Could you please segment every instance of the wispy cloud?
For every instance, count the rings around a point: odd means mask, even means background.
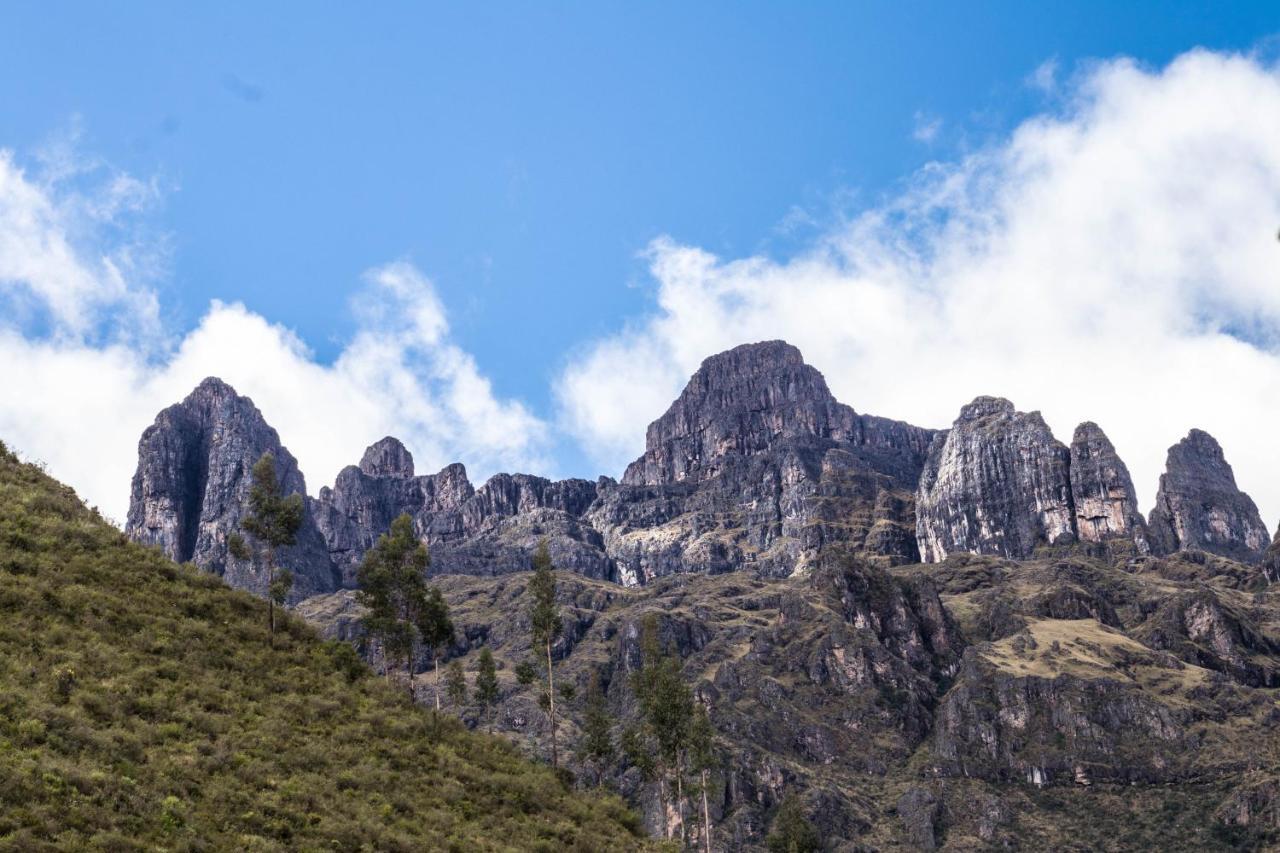
[[[119,172],[91,170],[98,178],[86,183],[81,167],[27,175],[11,152],[0,151],[0,305],[0,363],[5,366],[4,394],[0,396],[0,437],[32,458],[38,458],[114,518],[123,518],[139,435],[160,409],[182,398],[205,376],[217,374],[253,399],[299,459],[314,491],[358,458],[365,445],[389,433],[404,438],[424,470],[462,459],[479,476],[501,469],[547,470],[547,427],[519,402],[499,399],[473,358],[450,340],[447,316],[430,280],[406,260],[370,269],[352,302],[359,328],[333,364],[319,363],[297,334],[235,303],[213,302],[196,328],[181,334],[162,327],[155,293],[130,257],[144,255],[131,222],[153,196],[153,188]]]
[[[933,142],[938,136],[943,124],[942,118],[918,110],[914,115],[914,124],[912,136],[916,141],[927,144]]]
[[[1167,447],[1196,425],[1219,436],[1242,484],[1273,519],[1280,510],[1280,459],[1275,452],[1276,401],[1280,399],[1280,242],[1280,78],[1275,67],[1252,58],[1195,51],[1154,72],[1122,60],[1097,65],[1073,80],[1062,110],[1029,118],[1001,143],[950,164],[930,164],[900,195],[826,234],[806,251],[782,263],[758,256],[727,259],[665,237],[649,248],[657,307],[573,357],[557,382],[561,421],[607,470],[618,471],[642,449],[645,424],[661,411],[706,355],[745,341],[786,337],[824,372],[837,395],[859,409],[932,426],[947,426],[963,403],[982,392],[1008,396],[1024,409],[1041,409],[1061,439],[1085,418],[1100,421],[1125,456],[1149,505]]]
[[[1026,85],[1045,93],[1052,93],[1058,86],[1059,62],[1057,58],[1053,57],[1042,62],[1026,79]]]

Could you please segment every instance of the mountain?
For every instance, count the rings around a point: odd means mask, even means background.
[[[1180,549],[1198,549],[1250,562],[1257,562],[1269,545],[1268,532],[1253,501],[1237,488],[1232,468],[1226,461],[1222,448],[1212,436],[1194,428],[1184,439],[1169,449],[1166,470],[1161,477],[1155,508],[1151,514],[1151,532],[1159,546],[1165,553]]]
[[[758,849],[784,796],[794,792],[831,849],[1145,849],[1200,850],[1254,848],[1280,840],[1280,749],[1270,734],[1280,717],[1280,600],[1271,591],[1280,557],[1215,441],[1198,430],[1174,448],[1149,525],[1141,513],[1127,467],[1098,424],[1081,423],[1068,445],[1058,441],[1041,416],[1000,398],[982,396],[963,408],[949,430],[932,430],[862,414],[835,400],[822,376],[790,345],[778,341],[747,345],[707,358],[669,409],[648,427],[644,452],[619,479],[553,481],[527,474],[499,474],[475,488],[460,464],[421,476],[400,441],[382,438],[307,505],[342,588],[305,597],[294,609],[328,637],[348,641],[376,663],[379,651],[363,635],[352,583],[362,554],[396,515],[407,511],[432,554],[431,579],[448,598],[460,632],[448,655],[472,672],[481,645],[498,657],[501,694],[495,726],[533,755],[543,755],[543,710],[513,672],[531,653],[525,592],[530,551],[545,536],[558,569],[565,630],[553,649],[560,681],[585,689],[598,682],[621,726],[638,714],[629,676],[639,664],[640,626],[652,618],[713,723],[719,766],[707,795],[717,843],[727,849]],[[619,758],[603,774],[638,810],[652,835],[680,823],[634,766]],[[581,720],[581,702],[568,701],[562,739],[572,744]],[[452,709],[475,727],[473,710]]]
[[[493,575],[525,570],[537,541],[546,537],[557,566],[585,576],[636,586],[672,572],[750,570],[780,577],[808,567],[826,546],[845,543],[886,565],[917,560],[913,496],[933,431],[856,413],[833,398],[820,372],[805,363],[797,349],[781,341],[743,346],[706,360],[669,411],[649,428],[645,454],[630,466],[620,483],[611,479],[554,481],[526,474],[499,474],[475,488],[460,463],[433,474],[416,475],[412,456],[397,439],[388,436],[370,446],[359,464],[347,467],[308,504],[299,544],[281,557],[300,579],[294,598],[354,585],[360,558],[396,516],[408,512],[431,551],[435,573]],[[206,380],[183,402],[163,411],[142,436],[126,531],[136,541],[160,545],[172,559],[192,562],[227,578],[230,584],[262,594],[264,581],[229,553],[226,538],[239,522],[252,464],[263,451],[275,454],[286,491],[305,494],[305,484],[291,454],[251,401],[216,379]]]
[[[547,768],[532,765],[499,739],[465,732],[455,724],[437,721],[370,673],[346,645],[321,642],[300,619],[289,617],[269,649],[263,602],[187,565],[176,565],[158,549],[138,546],[85,507],[74,493],[0,447],[0,806],[0,850],[419,850],[638,849],[644,845],[634,818],[616,798],[572,794]],[[218,387],[206,384],[223,416],[237,409]],[[214,434],[209,443],[247,453],[252,451]],[[191,547],[182,530],[162,546]],[[184,445],[166,445],[183,462]]]
[[[220,380],[209,377],[184,400],[162,411],[139,439],[139,465],[133,479],[125,533],[135,541],[159,546],[164,555],[177,562],[192,562],[222,577],[232,586],[266,595],[267,575],[229,552],[226,536],[237,528],[246,508],[252,466],[265,452],[275,456],[278,477],[285,493],[307,494],[305,482],[295,460],[253,403]],[[307,512],[295,547],[280,550],[278,563],[294,572],[293,599],[336,589],[340,582],[311,513]]]

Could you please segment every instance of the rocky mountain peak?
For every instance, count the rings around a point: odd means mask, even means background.
[[[1012,402],[1004,398],[988,396],[979,396],[969,403],[963,406],[957,419],[957,423],[969,423],[991,417],[1007,417],[1017,415],[1016,408]]]
[[[1161,477],[1156,503],[1149,519],[1153,543],[1160,553],[1170,553],[1178,550],[1197,549],[1248,562],[1257,562],[1268,546],[1270,537],[1251,498],[1237,487],[1233,471],[1216,439],[1202,430],[1192,429],[1186,437],[1169,449],[1165,472]]]
[[[202,380],[185,400],[189,401],[195,398],[242,399],[250,402],[248,397],[241,397],[234,388],[217,376],[210,376]]]
[[[370,477],[385,477],[410,478],[414,476],[414,465],[412,456],[398,439],[388,436],[367,448],[359,464],[360,470]]]
[[[852,433],[855,412],[834,399],[821,373],[806,363],[797,348],[780,340],[740,346],[706,359],[665,414],[651,424],[647,430],[645,454],[629,466],[622,480],[626,484],[649,485],[687,481],[696,482],[718,473],[720,460],[729,455],[749,455],[769,450],[787,439],[815,437],[846,441]]]
[[[1082,540],[1099,542],[1119,538],[1132,539],[1138,554],[1150,553],[1146,523],[1137,507],[1136,495],[1128,469],[1101,428],[1093,422],[1084,422],[1075,429],[1070,451],[1070,475],[1072,496],[1075,508],[1077,533]]]
[[[214,377],[205,379],[181,402],[162,411],[140,439],[138,465],[133,479],[126,532],[134,540],[159,546],[172,560],[194,562],[227,578],[230,584],[265,594],[265,573],[227,553],[227,535],[238,528],[251,484],[249,473],[262,454],[269,452],[275,457],[279,481],[285,493],[306,494],[306,485],[296,461],[250,399],[240,395],[228,384]],[[337,577],[309,511],[299,534],[298,546],[280,551],[280,564],[293,570],[297,577],[296,596],[336,589]]]
[[[1038,412],[1020,413],[1005,399],[981,396],[963,408],[952,429],[934,439],[918,486],[916,512],[918,545],[924,561],[940,561],[953,552],[987,553],[1018,559],[1028,558],[1038,545],[1072,540],[1076,530],[1069,472],[1071,451],[1056,440]]]

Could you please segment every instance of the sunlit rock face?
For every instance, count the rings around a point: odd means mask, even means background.
[[[741,346],[706,359],[669,410],[648,427],[645,453],[628,467],[620,483],[602,480],[597,501],[585,517],[601,535],[624,583],[640,583],[675,572],[720,572],[744,569],[775,578],[809,570],[824,546],[837,545],[890,565],[919,559],[914,540],[914,490],[933,431],[859,413],[835,400],[821,373],[804,361],[798,349],[779,340]]]
[[[1146,524],[1138,508],[1134,487],[1128,470],[1104,432],[1093,422],[1084,422],[1076,428],[1070,450],[1070,480],[1077,536],[1085,542],[1101,542],[1118,539],[1131,540],[1139,556],[1151,553]]]
[[[923,561],[936,562],[955,552],[990,554],[1019,559],[1029,557],[1037,546],[1072,541],[1075,537],[1075,508],[1071,496],[1070,450],[1055,439],[1039,413],[1019,413],[1007,399],[981,396],[964,408],[950,430],[934,440],[921,477],[916,501],[917,537]]]
[[[265,595],[268,575],[259,565],[231,557],[226,541],[245,515],[253,465],[268,451],[274,456],[280,485],[285,493],[306,494],[305,482],[294,458],[254,404],[218,378],[204,380],[185,400],[162,411],[140,439],[138,465],[133,480],[126,532],[133,540],[159,546],[170,559],[192,562],[223,577],[231,585]],[[291,570],[295,577],[292,598],[336,589],[340,581],[308,505],[296,546],[279,550],[276,563]]]
[[[1152,544],[1157,553],[1167,554],[1179,550],[1197,549],[1253,564],[1261,559],[1270,542],[1270,536],[1252,499],[1237,487],[1232,469],[1217,441],[1207,433],[1194,428],[1184,439],[1169,449],[1165,473],[1161,477],[1155,508],[1151,512],[1149,522]]]
[[[834,398],[820,372],[804,362],[799,350],[781,340],[741,346],[706,359],[669,410],[647,428],[645,453],[628,467],[621,482],[626,485],[656,485],[710,480],[719,475],[729,460],[769,453],[792,445],[815,446],[820,442],[858,447],[881,454],[884,472],[907,479],[917,476],[933,432],[894,421],[860,415]]]

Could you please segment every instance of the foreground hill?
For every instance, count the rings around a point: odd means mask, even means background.
[[[476,735],[434,718],[370,675],[346,645],[320,642],[300,620],[290,619],[270,650],[261,600],[226,587],[221,580],[130,542],[35,466],[21,464],[0,444],[0,850],[269,850],[302,849],[379,850],[634,849],[642,845],[635,819],[618,799],[571,794],[547,768],[530,764],[499,739]]]

